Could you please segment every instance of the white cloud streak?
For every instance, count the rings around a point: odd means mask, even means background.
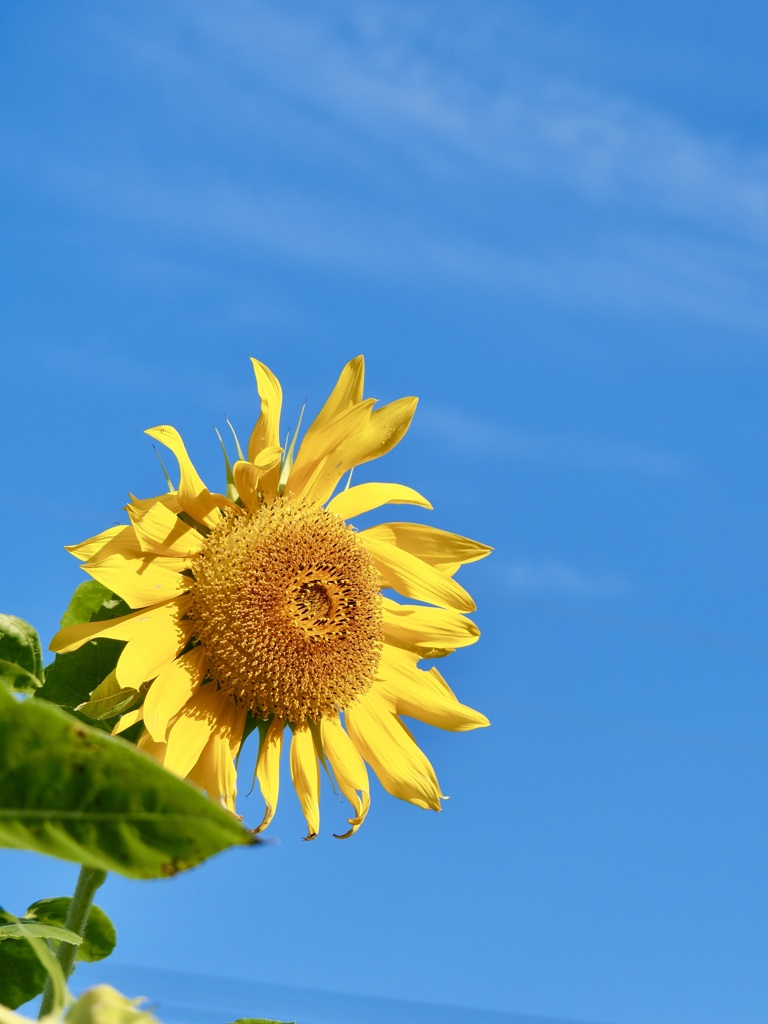
[[[494,26],[491,12],[453,5],[451,22],[423,3],[402,10],[379,3],[313,5],[230,1],[215,5],[184,0],[147,35],[145,25],[111,9],[92,14],[106,45],[99,74],[140,72],[180,122],[193,111],[196,127],[227,145],[194,153],[199,165],[169,166],[110,159],[101,140],[98,159],[84,166],[81,154],[45,169],[49,182],[119,218],[143,220],[172,233],[218,238],[235,245],[261,245],[291,259],[363,274],[419,275],[500,290],[516,287],[570,302],[626,307],[644,313],[656,307],[749,327],[761,324],[768,310],[764,284],[768,262],[768,152],[706,137],[660,110],[649,109],[627,96],[607,95],[536,65],[536,34],[527,26],[525,60],[516,62],[492,40],[509,35],[517,7]],[[580,212],[564,235],[555,224],[526,224],[526,197],[533,190]],[[278,151],[296,171],[327,156],[327,172],[255,181],[250,171],[264,152]],[[497,230],[492,231],[467,200],[483,194],[498,207]],[[338,179],[341,164],[350,181]]]
[[[626,593],[628,587],[627,582],[619,575],[588,572],[555,559],[548,559],[539,562],[516,560],[502,567],[505,586],[517,595],[526,596],[559,596],[571,598],[590,598],[613,597]]]
[[[414,431],[425,431],[460,453],[491,459],[521,460],[550,463],[582,470],[621,472],[644,476],[677,478],[693,472],[695,467],[689,458],[654,449],[644,444],[611,440],[593,436],[564,433],[545,433],[516,428],[483,417],[426,404],[421,409]]]

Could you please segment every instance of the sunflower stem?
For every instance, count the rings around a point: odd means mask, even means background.
[[[89,868],[82,865],[65,923],[65,927],[80,936],[84,936],[95,893],[104,882],[107,876],[106,871]],[[73,972],[78,947],[74,944],[61,941],[58,946],[56,957],[66,979]],[[53,1006],[54,996],[53,979],[49,976],[46,982],[40,1009],[39,1020],[50,1013]]]

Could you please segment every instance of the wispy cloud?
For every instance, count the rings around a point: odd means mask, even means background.
[[[419,275],[494,289],[521,288],[556,297],[559,302],[631,307],[639,312],[663,308],[752,327],[768,315],[765,279],[768,262],[768,150],[742,148],[708,137],[669,113],[565,79],[547,64],[536,24],[524,24],[524,41],[514,38],[518,4],[506,14],[453,5],[450,21],[422,2],[403,9],[375,2],[331,2],[319,8],[302,2],[215,5],[186,0],[146,31],[126,9],[91,12],[92,29],[104,42],[94,50],[99,75],[130,75],[137,66],[180,133],[177,159],[146,164],[138,151],[112,150],[103,131],[95,153],[84,148],[41,163],[41,180],[106,215],[186,238],[221,239],[231,245],[257,246],[295,260],[367,275]],[[568,228],[524,197],[543,195],[569,209]],[[9,137],[5,160],[27,170],[28,147]],[[277,173],[258,174],[265,154],[278,154],[283,164]],[[191,112],[206,147],[183,128]],[[485,211],[489,203],[498,211],[490,232]],[[518,49],[493,45],[499,34]]]
[[[555,596],[577,598],[612,597],[628,591],[628,582],[617,574],[589,572],[554,559],[547,559],[539,562],[520,560],[514,561],[501,568],[505,586],[519,596]]]
[[[527,460],[596,471],[623,472],[648,476],[677,477],[693,472],[694,466],[689,458],[654,449],[641,443],[625,442],[592,436],[563,433],[546,433],[514,428],[492,419],[424,403],[413,432],[424,430],[459,452],[495,459]]]
[[[493,15],[470,7],[450,25],[436,23],[427,6],[415,4],[407,14],[371,2],[351,8],[341,2],[324,6],[322,16],[303,8],[297,21],[296,10],[272,3],[251,10],[232,6],[227,11],[194,4],[191,12],[206,33],[253,74],[267,71],[273,84],[368,137],[394,145],[410,160],[425,160],[436,166],[435,146],[444,145],[443,158],[472,159],[502,168],[520,177],[556,179],[596,199],[654,208],[765,240],[768,233],[768,151],[738,151],[718,139],[709,139],[663,111],[646,108],[628,96],[604,94],[536,67],[530,56],[517,69],[507,53],[493,46]],[[507,18],[520,15],[516,6]]]

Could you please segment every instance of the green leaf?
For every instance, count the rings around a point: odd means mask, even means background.
[[[93,691],[89,700],[77,706],[76,711],[81,712],[92,720],[105,721],[113,719],[128,710],[139,702],[142,698],[143,692],[133,688],[121,687],[113,671]]]
[[[90,621],[103,605],[111,599],[118,600],[106,587],[94,580],[87,580],[79,585],[75,590],[68,606],[62,617],[60,624],[61,628]]]
[[[90,640],[77,650],[66,654],[59,654],[45,672],[45,681],[43,686],[35,695],[59,706],[73,709],[89,701],[92,693],[106,678],[114,668],[124,647],[124,642],[110,639]],[[62,627],[92,621],[104,621],[129,613],[130,609],[123,601],[96,581],[87,581],[77,588],[61,621]]]
[[[8,939],[20,939],[26,941],[27,936],[37,937],[59,941],[63,941],[76,945],[80,945],[82,941],[81,937],[75,933],[65,928],[51,925],[32,923],[23,919],[24,928],[19,923],[0,926],[0,941]]]
[[[43,678],[42,653],[40,641],[37,632],[30,624],[15,616],[0,614],[0,679],[13,689],[22,692],[31,693],[41,686]]]
[[[0,687],[0,846],[31,850],[136,878],[163,877],[184,870],[231,845],[255,843],[256,839],[233,816],[186,781],[177,778],[130,744],[88,726],[42,700],[19,700]]]
[[[0,946],[0,1003],[14,1009],[42,992],[47,978],[47,973],[28,941],[1,941]],[[8,938],[24,938],[17,918],[0,908],[0,931],[10,928],[14,928],[14,934],[4,936]]]
[[[75,959],[90,962],[103,959],[110,955],[116,945],[116,936],[114,926],[104,911],[96,905],[91,905],[83,939],[78,938],[79,948]],[[60,897],[40,900],[28,908],[24,922],[30,930],[33,926],[27,921],[35,921],[47,926],[65,925],[72,897]],[[50,938],[58,938],[52,934]]]

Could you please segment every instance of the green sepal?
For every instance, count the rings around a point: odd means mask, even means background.
[[[106,913],[99,906],[91,905],[85,930],[83,937],[75,935],[79,947],[76,956],[77,960],[91,962],[102,960],[111,954],[116,944],[115,928]],[[44,926],[56,926],[63,930],[72,901],[72,897],[60,897],[40,900],[31,905],[26,912],[24,922],[30,928]],[[58,938],[54,934],[49,938]]]
[[[293,466],[295,448],[304,414],[306,407],[306,402],[302,407],[297,424],[290,442],[287,436],[284,451],[284,455],[277,489],[279,494],[283,494],[286,486],[288,477]]]
[[[215,427],[215,431],[220,444],[225,464],[225,475],[226,481],[225,496],[230,500],[234,502],[239,502],[239,494],[235,486],[232,466],[222,438],[220,432]]]
[[[38,634],[30,624],[16,616],[0,614],[0,680],[16,692],[31,693],[41,687],[43,678],[42,650]]]
[[[175,874],[232,845],[257,842],[232,814],[203,794],[194,785],[171,774],[135,747],[85,724],[43,700],[19,701],[4,688],[0,692],[0,846],[30,850],[136,878],[162,877]]]

